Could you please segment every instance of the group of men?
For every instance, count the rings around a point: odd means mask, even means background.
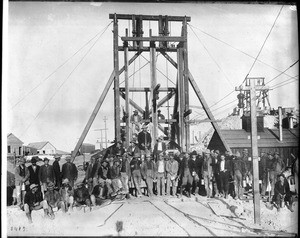
[[[86,171],[86,178],[90,193],[96,199],[101,199],[116,197],[118,194],[128,198],[133,195],[139,197],[143,195],[141,186],[143,182],[147,185],[144,194],[150,197],[155,195],[160,196],[177,195],[182,196],[183,194],[189,197],[193,194],[199,196],[199,190],[203,184],[208,198],[217,197],[224,197],[225,199],[230,195],[236,199],[242,199],[245,189],[251,188],[253,179],[252,170],[252,162],[247,149],[243,149],[242,154],[238,152],[232,154],[228,151],[222,154],[217,150],[211,150],[207,149],[201,153],[194,151],[190,153],[175,151],[168,153],[168,151],[162,137],[158,138],[152,151],[151,144],[151,135],[147,130],[147,126],[143,126],[136,139],[132,140],[128,148],[123,148],[122,141],[117,142],[115,146],[110,150],[110,154],[106,157],[100,157],[99,159],[91,158],[91,162]],[[278,152],[275,153],[261,153],[259,165],[259,172],[261,184],[260,191],[263,198],[266,194],[267,189],[278,209],[280,209],[280,199],[284,198],[287,203],[289,209],[292,210],[292,198],[286,178],[284,178],[284,189],[280,185],[281,180],[280,177],[284,177],[283,172],[287,169]],[[284,190],[284,197],[282,194],[282,190]]]
[[[49,164],[49,159],[44,157],[44,164],[40,166],[36,164],[39,160],[39,156],[33,156],[31,159],[31,166],[25,166],[26,161],[24,157],[20,158],[15,169],[15,193],[17,204],[26,214],[30,223],[32,223],[31,211],[36,210],[43,209],[45,216],[54,219],[54,215],[53,208],[61,209],[64,212],[68,211],[69,207],[72,209],[74,204],[76,205],[76,201],[80,200],[80,196],[76,196],[76,190],[74,190],[74,183],[77,179],[78,175],[78,171],[76,165],[71,162],[71,156],[66,157],[66,162],[61,167],[59,163],[61,157],[57,155],[52,165]]]

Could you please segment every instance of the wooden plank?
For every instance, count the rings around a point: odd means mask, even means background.
[[[140,15],[126,14],[109,14],[109,19],[114,19],[114,16],[116,15],[116,18],[120,20],[132,20],[133,17],[138,18],[142,17],[143,20],[150,21],[159,21],[159,15]],[[183,21],[186,17],[186,19],[189,23],[191,21],[191,17],[187,16],[167,16],[168,17],[168,21]],[[166,16],[162,16],[165,17],[167,17]]]
[[[136,51],[138,50],[148,52],[150,51],[150,47],[144,46],[140,48],[135,47],[131,46],[133,47],[128,47],[128,51]],[[175,47],[170,46],[165,48],[156,47],[156,50],[159,51],[163,49],[166,52],[176,52],[177,50],[178,49],[174,46]],[[118,49],[120,51],[124,51],[124,47],[123,46],[119,46]]]
[[[152,36],[150,37],[121,37],[121,40],[124,41],[142,41],[157,42],[155,41],[162,42],[184,42],[188,40],[184,37],[174,36]]]
[[[156,104],[156,95],[154,93],[154,89],[157,85],[156,66],[156,54],[155,43],[152,43],[150,46],[150,71],[151,89],[151,97],[149,97],[153,100],[151,102],[152,114],[153,132],[152,145],[152,149],[158,136],[158,126],[157,109],[157,105],[155,105],[155,108],[153,108],[153,101],[154,99]]]
[[[151,90],[151,88],[149,87],[136,87],[134,88],[128,88],[129,92],[146,92],[146,91],[150,92]],[[159,88],[158,91],[160,92],[164,92],[175,91],[175,87],[171,87],[165,88],[167,87],[161,87],[163,88]],[[125,91],[125,87],[120,87],[120,91]]]
[[[126,149],[129,145],[130,138],[129,131],[129,127],[130,123],[129,121],[130,117],[129,112],[130,114],[129,107],[129,85],[128,66],[129,65],[128,58],[128,44],[124,44],[125,49],[124,52],[124,65],[125,69],[124,73],[125,79],[125,107],[126,117],[125,136],[125,143]],[[126,30],[126,34],[127,36],[127,32]]]
[[[134,100],[129,99],[129,103],[143,115],[144,114],[144,110],[137,104],[133,101]],[[124,99],[125,99],[125,93],[124,92],[120,92],[121,97]]]

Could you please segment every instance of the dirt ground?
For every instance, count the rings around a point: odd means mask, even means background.
[[[76,208],[73,212],[63,213],[60,211],[55,211],[55,220],[46,219],[42,210],[32,212],[33,224],[29,224],[24,212],[16,207],[7,207],[7,235],[12,236],[105,236],[221,236],[286,236],[294,236],[298,231],[298,202],[295,203],[295,212],[290,212],[287,208],[283,208],[279,213],[276,209],[270,210],[266,208],[265,203],[261,202],[261,225],[255,225],[253,221],[253,205],[252,201],[237,201],[229,197],[228,199],[210,199],[200,196],[193,196],[189,198],[183,196],[182,198],[170,197],[155,197],[150,199],[147,197],[137,198],[133,197],[127,200],[115,201],[102,207],[93,207],[91,211]],[[217,208],[218,216],[207,204],[213,204],[214,209]],[[235,214],[229,209],[235,206],[239,207],[235,210]],[[117,222],[119,225],[119,233],[117,227]],[[221,216],[226,215],[230,217]]]

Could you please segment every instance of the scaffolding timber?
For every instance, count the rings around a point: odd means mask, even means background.
[[[192,19],[187,16],[147,15],[117,14],[109,14],[109,19],[113,19],[113,55],[114,69],[78,141],[72,154],[73,161],[74,160],[112,84],[114,84],[114,115],[115,141],[121,140],[121,129],[120,98],[125,99],[125,138],[123,138],[125,146],[129,146],[130,136],[129,129],[130,109],[130,105],[144,115],[144,122],[152,122],[153,126],[152,137],[152,141],[157,138],[159,129],[165,133],[160,123],[166,123],[170,125],[171,129],[169,139],[179,145],[182,151],[189,151],[190,143],[190,123],[189,116],[192,111],[189,104],[190,85],[191,85],[213,127],[218,134],[226,149],[230,151],[229,147],[221,134],[220,129],[197,84],[189,69],[188,64],[187,25]],[[150,87],[129,87],[128,67],[144,52],[149,52],[150,60]],[[176,87],[163,88],[157,81],[156,68],[156,54],[161,53],[169,64],[173,65],[176,71]],[[172,98],[174,98],[172,117],[165,120],[158,120],[157,113],[157,109]],[[128,97],[130,92],[145,92],[146,106],[144,107]],[[129,21],[132,28],[131,36],[128,28],[124,29],[125,36],[119,36],[119,21]],[[181,31],[180,35],[172,35],[169,26],[172,22],[181,24]],[[150,22],[156,22],[158,35],[152,35],[152,30],[150,26]],[[123,51],[124,59],[124,66],[119,70],[119,53]],[[149,22],[149,32],[146,37],[143,30],[144,21]],[[125,87],[120,87],[120,75],[124,72]],[[158,102],[158,94],[163,91],[168,94]],[[172,58],[169,53],[177,53],[177,62]],[[129,52],[134,52],[133,56],[129,58]],[[119,37],[123,44],[119,45]],[[147,98],[150,93],[150,99]]]

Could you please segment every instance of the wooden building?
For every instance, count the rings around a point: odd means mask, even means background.
[[[30,154],[40,154],[52,155],[56,154],[56,148],[48,141],[44,142],[36,142],[28,144],[27,148],[33,148],[31,149],[35,151],[30,151],[29,155]],[[35,152],[36,150],[36,153]]]
[[[259,156],[261,152],[270,152],[272,153],[279,152],[281,158],[283,158],[285,163],[290,166],[292,159],[291,153],[292,154],[297,157],[298,153],[299,133],[299,129],[282,129],[282,141],[279,140],[279,129],[273,129],[265,128],[262,130],[260,129],[257,134],[258,134],[258,146]],[[251,156],[251,132],[244,129],[237,130],[221,130],[221,132],[228,145],[232,151],[232,153],[236,153],[238,151],[242,154],[243,149],[247,148],[249,152],[249,156]],[[208,146],[209,149],[218,149],[221,153],[225,151],[225,148],[217,133],[214,133],[212,137]]]
[[[8,157],[17,156],[23,156],[24,154],[23,145],[24,143],[12,133],[9,133],[7,136],[7,155]]]
[[[91,153],[95,151],[95,146],[94,144],[84,143],[83,143],[81,147],[81,150],[80,150],[82,154]]]

